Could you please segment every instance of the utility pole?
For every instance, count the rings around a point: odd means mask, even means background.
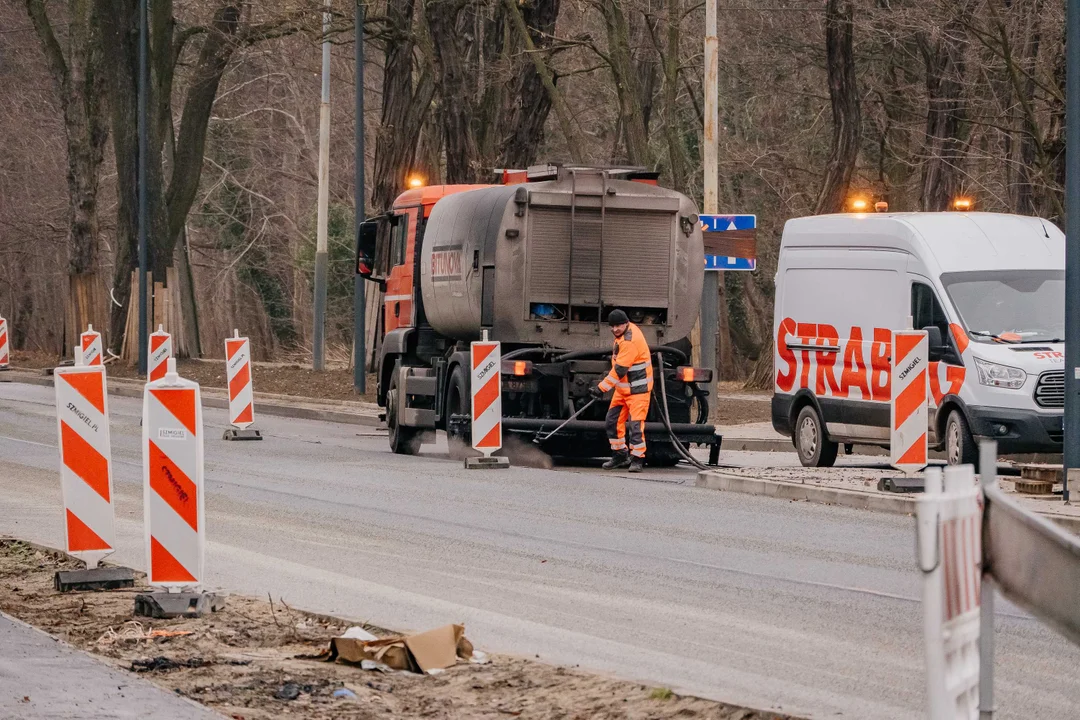
[[[354,163],[355,179],[354,185],[355,225],[357,234],[366,216],[365,197],[364,78],[364,11],[363,0],[357,0],[355,11],[355,149]],[[366,390],[366,295],[365,279],[354,271],[354,387],[357,393],[364,394]]]
[[[148,189],[147,185],[148,167],[148,98],[149,82],[148,61],[149,43],[148,20],[148,0],[140,0],[139,5],[138,96],[137,100],[138,164],[137,168],[138,178],[138,273],[138,310],[139,318],[138,341],[138,373],[146,377],[148,364],[148,317],[147,294],[148,250],[147,244],[148,218]]]
[[[330,12],[331,0],[326,0],[326,10],[323,14],[322,79],[319,140],[317,248],[315,259],[315,282],[313,348],[313,370],[320,371],[325,370],[325,318],[327,295],[328,256],[327,247],[328,219],[330,96],[330,68],[331,48],[328,36],[331,26],[332,16]]]
[[[703,165],[704,169],[703,188],[703,214],[718,214],[718,48],[717,25],[717,0],[706,0],[706,20],[704,46],[704,92]],[[710,387],[712,402],[716,402],[717,381],[719,377],[717,343],[719,320],[719,288],[723,278],[722,271],[706,271],[701,298],[700,331],[701,360],[703,365],[714,370],[714,377]]]
[[[1067,67],[1066,90],[1066,185],[1065,194],[1066,232],[1065,351],[1066,355],[1064,429],[1064,455],[1063,502],[1069,502],[1070,479],[1080,479],[1076,474],[1080,468],[1080,305],[1071,300],[1080,289],[1080,0],[1068,0],[1066,38]]]

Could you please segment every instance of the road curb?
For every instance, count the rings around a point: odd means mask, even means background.
[[[695,485],[700,488],[783,499],[801,501],[895,514],[911,515],[915,513],[916,495],[891,495],[815,485],[762,479],[713,471],[703,471],[698,473]],[[1038,512],[1042,516],[1052,521],[1071,533],[1080,534],[1080,517],[1064,516],[1052,513]]]
[[[322,421],[370,427],[382,427],[383,423],[375,416],[340,410],[299,406],[272,400],[260,399],[256,392],[255,403],[257,412],[271,416]],[[108,378],[108,390],[110,394],[120,397],[139,399],[143,397],[143,385]],[[20,373],[0,377],[0,381],[5,381],[49,387],[53,386],[53,376]],[[227,398],[204,394],[202,398],[203,406],[218,409],[228,409],[228,402]],[[220,390],[216,388],[205,388],[212,391]]]

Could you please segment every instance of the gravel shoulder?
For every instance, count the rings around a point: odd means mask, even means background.
[[[237,720],[260,720],[283,717],[323,720],[342,718],[545,718],[771,720],[791,717],[730,706],[585,672],[509,656],[494,656],[487,665],[462,663],[435,677],[401,672],[387,674],[299,657],[318,653],[350,624],[341,619],[297,611],[280,601],[231,595],[225,610],[203,619],[152,620],[132,617],[133,597],[138,590],[61,594],[52,589],[54,571],[82,566],[66,555],[8,538],[0,538],[0,609],[122,669],[137,672],[159,686]],[[300,690],[294,701],[274,697],[289,682]],[[353,691],[357,699],[336,699],[332,694],[343,687]],[[366,630],[380,636],[392,633],[366,624]]]

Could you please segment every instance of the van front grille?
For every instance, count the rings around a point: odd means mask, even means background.
[[[1045,372],[1039,376],[1034,393],[1034,401],[1040,408],[1063,408],[1065,395],[1065,379],[1063,370]]]

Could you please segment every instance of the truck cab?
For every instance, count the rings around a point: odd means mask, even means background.
[[[949,464],[976,463],[978,440],[994,439],[1001,453],[1061,453],[1064,394],[1064,236],[1052,222],[1001,213],[886,213],[830,215],[789,220],[785,227],[776,277],[773,427],[792,438],[804,466],[831,466],[840,444],[889,445],[891,333],[909,327],[927,330],[929,341],[929,444],[945,453]]]

